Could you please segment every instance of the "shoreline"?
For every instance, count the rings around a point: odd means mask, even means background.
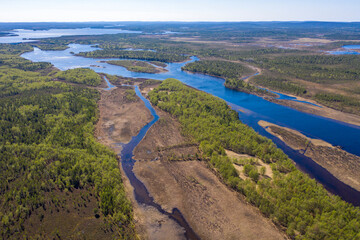
[[[265,100],[273,102],[277,104],[292,108],[299,111],[306,113],[311,114],[322,117],[331,119],[337,121],[356,126],[360,126],[360,116],[353,114],[340,111],[323,105],[315,101],[308,99],[294,96],[297,99],[295,100],[305,101],[316,104],[317,106],[311,104],[289,100],[281,99],[269,98],[265,98]],[[288,94],[283,93],[289,96],[293,96]]]
[[[306,136],[298,131],[261,120],[257,123],[269,133],[279,139],[291,148],[299,152],[308,157],[331,173],[335,178],[360,192],[360,176],[358,173],[360,170],[360,157],[349,153],[337,146],[334,146],[327,142],[320,139],[314,139]]]
[[[357,126],[360,126],[360,116],[353,114],[340,111],[323,105],[323,104],[319,103],[314,100],[301,97],[283,92],[266,88],[265,89],[269,91],[270,90],[287,96],[294,97],[297,101],[281,99],[278,99],[266,94],[261,94],[251,91],[247,91],[239,89],[227,87],[225,84],[225,79],[219,76],[209,74],[205,74],[200,72],[193,72],[186,70],[181,70],[193,74],[202,74],[208,76],[216,77],[224,80],[224,87],[234,90],[261,97],[266,100],[284,106],[292,108],[301,112],[312,114],[318,116],[327,118],[341,122]],[[254,76],[251,76],[242,81],[247,82]],[[260,86],[252,84],[253,86],[258,87],[265,88]],[[306,101],[304,102],[297,102],[299,101]],[[319,105],[317,106],[311,104],[313,104]],[[259,73],[261,74],[261,70]]]

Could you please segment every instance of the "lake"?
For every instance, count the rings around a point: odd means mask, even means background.
[[[43,38],[51,38],[64,36],[81,35],[100,35],[107,34],[130,33],[142,33],[139,31],[133,31],[118,29],[96,28],[80,28],[76,29],[60,29],[38,30],[32,30],[18,29],[11,31],[6,31],[13,35],[17,36],[8,36],[0,37],[0,43],[9,43],[32,42],[37,40],[30,40],[30,38],[42,39]]]

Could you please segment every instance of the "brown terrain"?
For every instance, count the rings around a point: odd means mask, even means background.
[[[44,196],[47,207],[39,208],[33,211],[28,219],[26,220],[24,225],[25,229],[24,233],[29,236],[33,237],[30,239],[114,239],[114,230],[108,227],[104,221],[104,217],[99,209],[97,216],[94,210],[98,209],[97,200],[91,189],[89,191],[85,190],[73,189],[73,192],[58,191],[54,193],[48,193]],[[52,232],[48,229],[57,229]]]
[[[167,113],[157,109],[156,110],[161,119],[154,124],[140,144],[135,148],[134,157],[137,161],[134,167],[134,171],[137,176],[145,185],[157,203],[161,205],[166,211],[171,212],[173,208],[179,209],[194,231],[203,239],[284,239],[285,237],[269,220],[262,216],[258,210],[245,202],[238,194],[226,187],[208,167],[206,162],[196,160],[197,149],[191,140],[181,135],[180,124]]]
[[[118,87],[108,91],[101,90],[101,98],[99,102],[100,116],[96,127],[95,134],[100,142],[112,148],[118,155],[122,148],[115,143],[126,143],[130,141],[131,137],[137,135],[142,127],[151,121],[152,117],[149,110],[145,106],[141,100],[136,96],[130,100],[126,97],[129,87]],[[184,230],[178,226],[175,222],[152,207],[146,207],[137,203],[133,194],[134,190],[120,164],[119,167],[122,172],[122,176],[126,192],[133,205],[134,215],[134,219],[136,226],[136,230],[141,239],[181,239],[184,235]]]
[[[161,205],[164,210],[171,212],[173,208],[178,208],[194,231],[203,239],[283,239],[287,237],[278,229],[254,207],[250,205],[238,194],[226,187],[221,181],[208,167],[206,162],[197,161],[198,146],[190,139],[182,135],[180,129],[180,124],[168,114],[156,108],[160,120],[154,124],[145,137],[135,150],[134,154],[137,161],[134,167],[135,174],[144,183],[155,202]],[[103,91],[99,104],[100,110],[100,119],[97,125],[96,132],[99,141],[111,147],[119,154],[120,149],[113,143],[129,141],[131,136],[135,136],[142,127],[152,119],[150,113],[140,99],[129,101],[126,97],[126,88],[117,88],[110,91]],[[123,172],[124,184],[134,206],[135,223],[140,239],[184,239],[183,230],[172,220],[154,208],[136,204],[133,193],[133,188]],[[144,95],[153,88],[151,86],[141,89]]]
[[[259,121],[259,125],[265,128],[268,132],[282,140],[286,144],[292,148],[300,151],[320,165],[325,168],[337,178],[360,192],[360,177],[359,173],[360,169],[360,157],[349,153],[322,140],[318,139],[312,139],[292,129],[278,126],[274,124],[263,121]]]
[[[139,98],[135,96],[133,100],[126,97],[127,93],[126,91],[133,88],[127,87],[120,87],[107,91],[102,90],[101,98],[98,104],[99,105],[100,117],[96,129],[95,134],[100,142],[106,145],[111,146],[116,143],[126,143],[130,141],[132,136],[135,136],[146,123],[151,121],[152,117],[150,112]]]

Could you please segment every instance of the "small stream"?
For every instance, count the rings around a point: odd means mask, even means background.
[[[135,200],[141,205],[151,206],[157,209],[160,213],[165,215],[176,222],[180,226],[185,230],[184,234],[186,239],[195,240],[200,239],[193,230],[187,222],[180,211],[176,208],[173,209],[171,213],[164,210],[159,204],[155,203],[153,197],[151,197],[147,189],[143,183],[137,178],[133,171],[133,168],[136,161],[133,158],[133,152],[135,148],[141,141],[145,136],[151,126],[157,122],[159,118],[155,110],[150,103],[141,93],[137,85],[135,89],[136,94],[144,103],[146,107],[150,110],[153,120],[145,125],[135,137],[134,135],[128,144],[121,143],[117,143],[123,148],[120,154],[122,167],[130,182],[134,189]],[[103,90],[110,90],[115,87],[105,78],[108,85],[109,86]]]

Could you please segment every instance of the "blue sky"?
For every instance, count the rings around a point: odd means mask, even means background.
[[[0,22],[33,21],[289,21],[301,21],[305,20],[326,21],[360,21],[360,0],[354,0],[247,0],[136,0],[49,0],[0,0]]]

